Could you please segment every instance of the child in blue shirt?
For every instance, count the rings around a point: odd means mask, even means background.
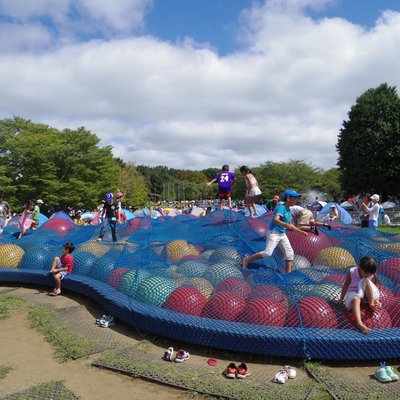
[[[294,253],[286,233],[287,228],[288,229],[307,237],[307,232],[301,230],[291,223],[292,215],[290,207],[295,205],[301,195],[293,190],[285,190],[283,198],[283,202],[278,205],[274,212],[274,217],[270,224],[266,244],[266,249],[263,251],[252,255],[248,257],[243,258],[243,268],[247,268],[249,263],[258,259],[264,258],[268,256],[271,256],[275,248],[279,245],[281,246],[284,253],[285,267],[285,272],[288,273],[292,271],[293,265]]]

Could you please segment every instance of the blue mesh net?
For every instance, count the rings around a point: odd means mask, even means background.
[[[334,222],[332,231],[321,228],[318,235],[309,233],[307,238],[288,231],[289,239],[295,252],[293,273],[284,274],[283,254],[278,247],[272,256],[251,263],[248,269],[241,269],[242,258],[265,249],[265,240],[272,214],[268,213],[256,219],[249,219],[237,213],[225,210],[212,212],[203,218],[188,216],[161,216],[157,220],[139,216],[117,226],[118,243],[112,243],[110,229],[106,227],[106,235],[103,242],[96,242],[100,226],[78,226],[63,214],[59,214],[45,222],[37,231],[29,233],[21,239],[17,239],[19,231],[15,226],[6,227],[0,239],[0,280],[24,280],[16,274],[29,272],[29,277],[48,271],[54,257],[60,255],[62,245],[68,241],[75,243],[74,259],[75,265],[70,279],[96,289],[97,295],[113,304],[115,314],[129,323],[162,335],[215,347],[273,355],[308,357],[324,359],[360,359],[399,356],[400,300],[399,292],[400,274],[400,236]],[[352,312],[337,304],[347,271],[366,255],[373,256],[379,264],[380,294],[382,308],[373,312],[367,307],[362,306],[362,316],[364,323],[373,329],[369,335],[364,335],[356,329]]]

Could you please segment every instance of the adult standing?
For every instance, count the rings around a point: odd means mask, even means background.
[[[5,199],[4,193],[0,192],[0,234],[2,233],[5,226],[8,218],[10,218],[10,208],[8,203]]]
[[[368,227],[376,230],[378,227],[378,222],[379,212],[381,207],[379,203],[380,198],[378,194],[373,194],[370,198],[371,202],[371,206],[366,205],[365,203],[363,204],[365,209],[369,214],[369,222]]]
[[[262,193],[259,188],[257,179],[255,178],[250,169],[246,166],[241,166],[240,171],[245,178],[246,188],[246,192],[245,196],[246,204],[248,208],[249,212],[251,218],[258,215],[255,203],[257,199]]]

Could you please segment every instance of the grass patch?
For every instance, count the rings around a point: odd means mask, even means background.
[[[208,395],[219,398],[263,400],[269,399],[278,400],[289,399],[294,400],[306,398],[312,389],[316,390],[320,393],[326,394],[314,381],[310,380],[297,381],[287,385],[280,385],[253,376],[243,381],[226,379],[221,373],[220,369],[197,366],[188,362],[184,364],[169,363],[159,360],[152,355],[147,355],[136,347],[104,351],[99,358],[92,363],[95,366],[125,373],[132,376],[136,376],[173,386],[189,390],[190,398],[203,398]]]
[[[7,317],[14,312],[18,310],[27,306],[27,302],[25,300],[12,297],[5,295],[0,295],[0,320],[5,318]]]
[[[42,383],[32,388],[7,396],[7,400],[41,400],[46,399],[69,400],[80,400],[77,396],[65,387],[62,381],[52,381],[48,382]]]
[[[3,379],[11,369],[11,367],[5,366],[0,366],[0,379]]]
[[[400,233],[400,227],[396,226],[379,226],[377,231],[389,233],[396,234]]]
[[[76,355],[89,354],[93,352],[98,347],[99,343],[95,340],[91,340],[82,335],[75,332],[63,325],[56,323],[55,313],[42,307],[35,307],[28,315],[32,327],[37,329],[44,334],[45,340],[52,344],[55,348],[55,354],[57,361],[64,362],[71,359]]]

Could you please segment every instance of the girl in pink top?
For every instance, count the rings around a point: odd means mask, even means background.
[[[366,256],[362,258],[357,266],[350,268],[345,281],[341,294],[339,302],[341,305],[344,301],[346,307],[348,310],[352,309],[354,315],[357,328],[363,333],[367,334],[372,330],[365,325],[364,324],[361,319],[361,301],[367,302],[372,310],[380,308],[381,304],[379,300],[379,290],[376,286],[379,282],[376,274],[377,266],[375,261],[372,257]]]

